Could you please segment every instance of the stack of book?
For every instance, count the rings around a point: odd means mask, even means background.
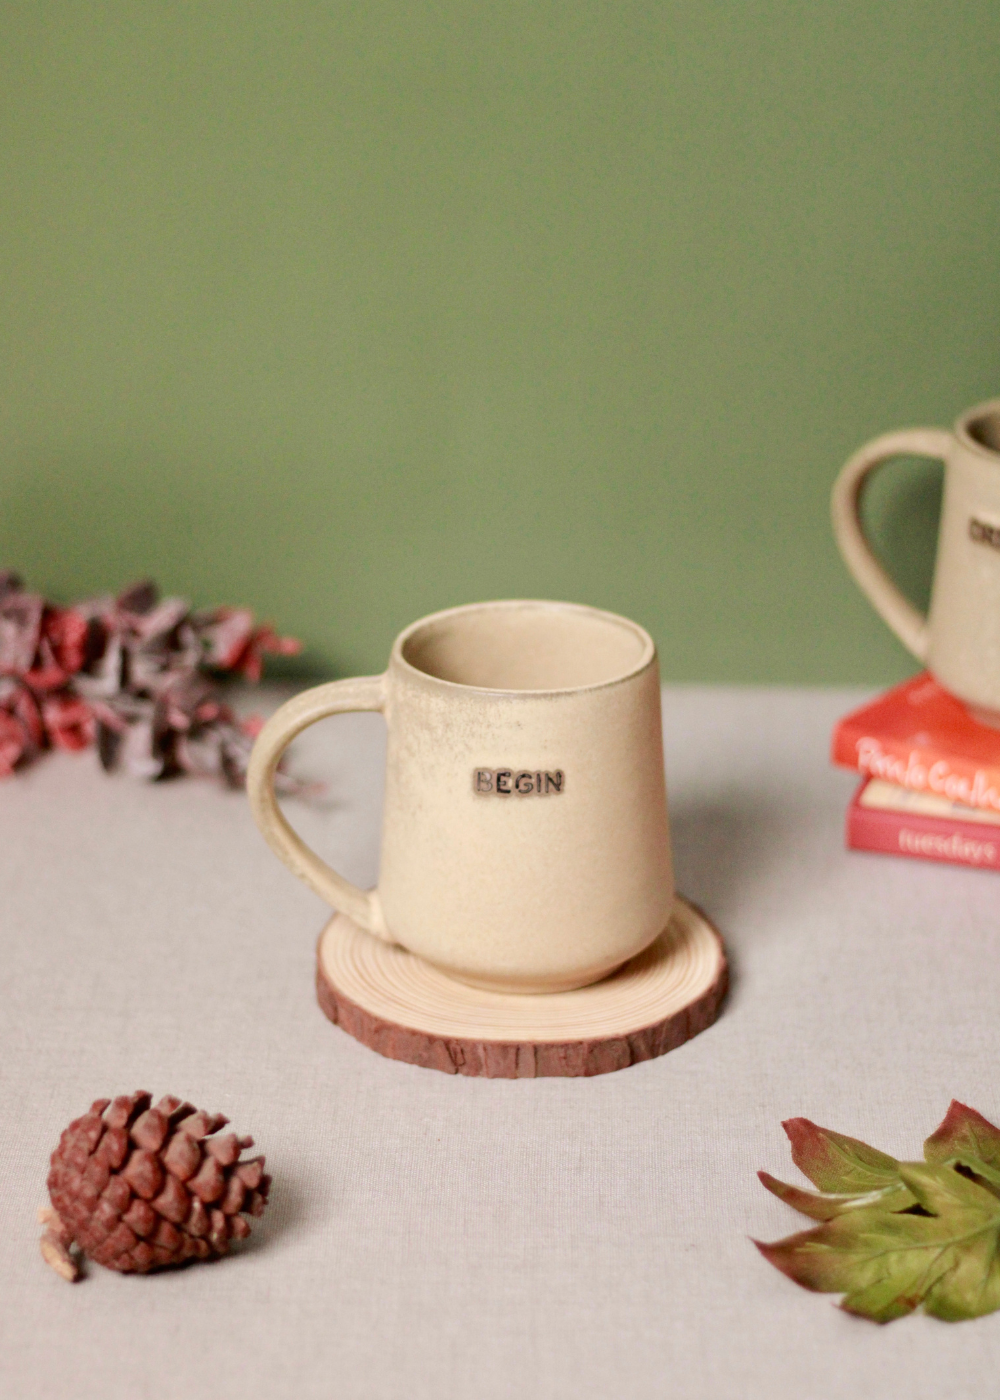
[[[865,775],[848,808],[846,837],[850,848],[1000,870],[1000,730],[973,718],[966,707],[924,672],[843,718],[833,731],[832,762]]]

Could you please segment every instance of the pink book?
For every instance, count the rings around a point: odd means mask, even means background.
[[[961,805],[938,795],[907,789],[880,779],[866,779],[855,794],[847,813],[846,839],[849,848],[990,869],[1000,869],[1000,812]]]

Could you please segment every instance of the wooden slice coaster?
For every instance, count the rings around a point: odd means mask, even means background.
[[[483,1077],[593,1076],[662,1055],[708,1027],[715,1019],[727,987],[727,961],[720,935],[699,910],[678,896],[669,926],[653,945],[603,981],[580,989],[552,994],[522,995],[476,990],[450,978],[414,954],[368,935],[343,914],[336,914],[321,934],[317,952],[317,997],[324,1014],[358,1040],[387,1057],[448,1072]]]

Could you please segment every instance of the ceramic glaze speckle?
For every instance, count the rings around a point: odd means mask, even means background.
[[[885,434],[860,449],[845,465],[833,489],[832,506],[834,533],[848,568],[879,614],[914,655],[926,664],[938,680],[990,723],[1000,726],[1000,399],[975,406],[960,417],[952,434],[939,429],[915,429]],[[859,502],[865,480],[874,469],[892,457],[910,454],[944,459],[945,482],[930,610],[926,618],[905,598],[874,557],[860,527]]]
[[[338,682],[309,691],[280,709],[257,738],[247,788],[259,827],[279,856],[336,908],[375,935],[397,942],[451,975],[475,986],[515,992],[554,992],[593,983],[651,944],[668,924],[674,898],[663,765],[657,658],[650,637],[635,624],[607,613],[570,604],[514,601],[456,608],[414,624],[396,640],[385,677]],[[359,708],[384,709],[389,733],[379,890],[363,893],[330,870],[290,831],[273,796],[273,770],[292,736],[323,715]],[[476,791],[476,771],[564,775],[558,791]]]

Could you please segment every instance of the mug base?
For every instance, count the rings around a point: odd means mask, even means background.
[[[572,990],[528,995],[472,987],[449,976],[410,952],[372,937],[340,913],[324,928],[317,951],[317,997],[324,1013],[355,1038],[389,1058],[453,1073],[483,1077],[592,1076],[662,1055],[708,1027],[716,1018],[728,984],[727,960],[720,935],[700,910],[678,896],[668,928],[648,948],[599,982]]]
[[[624,966],[624,962],[618,962],[591,970],[584,974],[569,979],[555,978],[541,986],[535,978],[527,985],[516,981],[483,979],[457,973],[453,970],[433,964],[439,972],[450,980],[479,991],[495,992],[507,995],[528,996],[556,994],[580,989],[603,980]]]

